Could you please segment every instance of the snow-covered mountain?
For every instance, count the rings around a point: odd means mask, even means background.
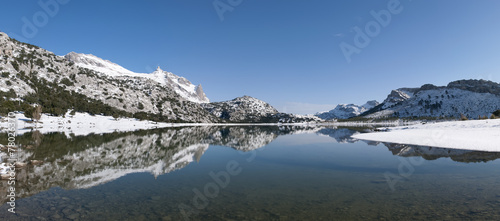
[[[143,73],[135,73],[123,67],[108,60],[103,59],[90,54],[86,54],[71,52],[64,56],[67,60],[72,62],[78,66],[85,68],[116,78],[141,78],[150,79],[161,84],[169,87],[184,98],[190,101],[200,103],[208,103],[209,100],[203,91],[201,84],[197,86],[191,83],[190,81],[183,77],[178,76],[170,72],[164,71],[159,67],[153,72],[149,74]]]
[[[0,95],[3,99],[0,104],[0,112],[5,113],[11,111],[27,111],[35,104],[42,105],[42,112],[57,115],[65,114],[68,109],[95,114],[100,114],[133,117],[158,121],[175,122],[217,122],[221,121],[201,107],[198,103],[209,102],[200,86],[195,86],[186,79],[160,69],[150,74],[143,74],[133,73],[111,62],[103,60],[94,56],[71,53],[66,56],[57,56],[51,52],[36,46],[20,42],[10,38],[4,33],[0,32],[0,73]]]
[[[370,101],[366,104],[361,106],[352,104],[339,104],[332,110],[315,114],[319,118],[327,120],[336,119],[346,119],[358,116],[369,118],[402,117],[402,118],[421,117],[434,117],[459,118],[462,114],[468,118],[488,117],[495,111],[500,109],[500,84],[494,82],[482,80],[460,80],[449,83],[447,86],[437,86],[430,84],[426,84],[418,88],[401,88],[392,90],[385,100],[381,103],[374,101]]]
[[[363,113],[380,104],[376,100],[372,100],[362,105],[348,104],[340,104],[335,107],[335,108],[329,111],[317,113],[314,115],[320,118],[325,120],[340,119],[346,119],[358,116]]]
[[[365,117],[371,118],[392,117],[435,117],[458,118],[463,114],[469,118],[489,117],[495,111],[500,109],[500,84],[494,82],[482,80],[460,80],[449,83],[447,86],[438,86],[427,84],[419,88],[403,88],[392,91],[381,105],[365,113]]]
[[[413,94],[413,92],[407,89],[398,89],[396,90],[392,90],[391,92],[383,102],[383,108],[388,108],[396,105],[411,98]]]
[[[229,101],[218,102],[208,103],[202,105],[206,110],[218,117],[228,120],[236,122],[241,122],[246,121],[249,119],[259,119],[268,115],[269,114],[277,114],[278,112],[276,109],[267,103],[258,99],[248,96],[242,96]]]
[[[313,116],[306,116],[282,113],[279,112],[269,104],[261,100],[248,96],[242,96],[229,101],[206,103],[201,104],[206,110],[219,118],[233,122],[242,122],[265,123],[288,123],[311,122],[322,121],[318,118]]]
[[[64,56],[57,56],[53,53],[44,49],[9,38],[6,34],[0,32],[0,55],[3,59],[0,64],[0,113],[7,113],[11,111],[23,111],[28,112],[33,109],[33,105],[41,105],[44,113],[60,116],[71,110],[78,112],[86,112],[92,115],[99,114],[117,117],[131,117],[156,121],[171,122],[193,122],[202,123],[235,122],[290,123],[320,121],[319,118],[280,113],[270,105],[257,99],[247,96],[224,102],[209,103],[201,85],[196,86],[187,79],[159,69],[149,74],[143,73],[136,73],[110,61],[102,59],[93,55],[71,52]]]

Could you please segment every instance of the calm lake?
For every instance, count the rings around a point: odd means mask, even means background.
[[[445,149],[360,141],[349,136],[367,130],[361,128],[251,126],[233,127],[186,127],[101,135],[73,136],[58,133],[48,134],[26,133],[16,139],[23,146],[19,152],[19,158],[25,162],[32,160],[44,161],[17,170],[15,214],[9,213],[8,197],[1,197],[0,220],[472,220],[500,220],[500,153]],[[0,195],[7,196],[9,186],[6,181],[0,181]],[[0,143],[6,144],[6,136],[1,136]]]

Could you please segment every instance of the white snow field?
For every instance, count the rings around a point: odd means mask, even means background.
[[[395,143],[412,145],[427,146],[446,148],[472,150],[494,152],[500,152],[500,119],[490,119],[486,120],[457,121],[421,124],[408,126],[404,126],[389,128],[387,132],[378,132],[353,135],[352,137],[357,139],[384,142]]]
[[[40,121],[36,126],[41,133],[62,132],[68,135],[70,134],[79,135],[87,135],[92,133],[97,134],[132,131],[144,129],[150,129],[173,126],[171,123],[159,123],[151,121],[142,121],[132,118],[121,118],[115,119],[110,116],[97,115],[93,116],[87,113],[82,113],[76,112],[75,115],[70,115],[68,111],[64,117],[58,117],[50,116],[46,114],[42,114]],[[31,122],[31,119],[27,118],[22,114],[16,114],[17,122],[17,134],[22,134],[30,131],[35,128],[35,123]],[[0,121],[0,128],[8,128],[8,123],[6,118],[2,118]]]

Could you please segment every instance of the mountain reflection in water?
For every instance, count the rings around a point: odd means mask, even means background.
[[[26,133],[16,139],[22,146],[18,153],[19,161],[26,162],[33,160],[44,161],[39,165],[31,165],[17,169],[16,190],[19,198],[24,198],[55,187],[60,187],[64,189],[77,189],[93,187],[119,178],[130,173],[149,172],[156,177],[185,167],[193,161],[198,161],[210,145],[227,146],[239,151],[252,151],[267,145],[279,136],[302,133],[313,133],[334,138],[338,143],[352,143],[360,141],[350,137],[354,134],[362,132],[367,129],[358,129],[327,127],[301,126],[227,126],[225,127],[193,127],[171,128],[132,132],[82,136],[68,136],[58,133],[46,134]],[[405,157],[412,157],[419,156],[427,160],[433,160],[444,157],[460,162],[483,162],[495,160],[500,157],[500,153],[449,149],[383,143],[394,155]],[[0,186],[0,194],[6,196],[8,186],[6,181],[1,181]],[[366,142],[367,144],[378,146],[379,142]],[[2,197],[2,204],[8,201],[6,197]],[[5,143],[4,139],[0,143]]]

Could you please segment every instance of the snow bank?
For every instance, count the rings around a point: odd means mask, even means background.
[[[27,118],[22,114],[16,114],[17,122],[17,134],[23,134],[30,131],[36,127],[41,133],[62,132],[68,135],[70,134],[79,135],[87,135],[92,133],[99,134],[117,132],[134,131],[144,129],[151,129],[172,126],[172,124],[166,123],[160,123],[149,121],[141,121],[134,118],[123,118],[115,119],[110,116],[97,115],[93,116],[87,113],[77,113],[74,115],[70,115],[69,112],[63,117],[58,117],[50,116],[46,114],[42,114],[40,121],[37,125]],[[4,117],[0,122],[0,128],[6,128],[8,127],[6,119]]]
[[[431,123],[408,126],[404,126],[391,128],[386,132],[380,132],[360,134],[351,137],[358,139],[383,142],[436,147],[458,149],[472,150],[494,152],[500,152],[500,118],[493,120],[456,121],[452,122]]]

